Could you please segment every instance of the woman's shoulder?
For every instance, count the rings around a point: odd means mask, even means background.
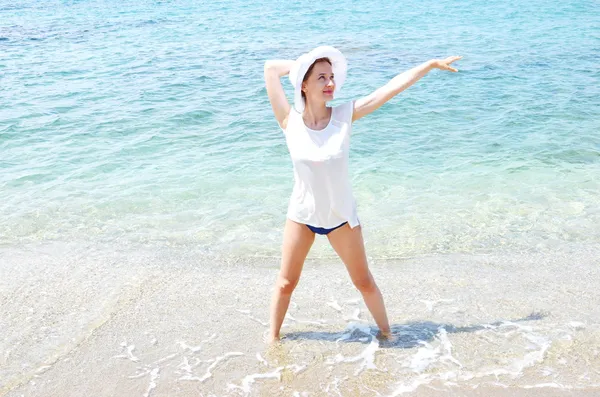
[[[339,104],[332,109],[335,113],[337,119],[346,121],[349,120],[351,121],[352,117],[353,110],[354,104],[354,100],[350,100]]]

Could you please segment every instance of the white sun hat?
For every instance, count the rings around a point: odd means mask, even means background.
[[[300,56],[291,67],[289,75],[290,81],[294,87],[294,106],[297,111],[302,113],[305,107],[304,99],[302,97],[301,88],[304,77],[311,65],[319,58],[328,58],[332,64],[332,70],[335,77],[335,85],[334,96],[338,94],[345,80],[347,72],[347,61],[345,57],[340,51],[333,47],[329,46],[320,46]]]

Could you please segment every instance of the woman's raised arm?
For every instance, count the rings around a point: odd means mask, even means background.
[[[267,92],[275,117],[281,128],[285,129],[287,125],[287,120],[290,110],[290,106],[287,99],[280,79],[289,73],[290,69],[294,62],[291,60],[269,60],[265,62],[264,69],[264,75]]]
[[[353,121],[357,120],[373,112],[389,100],[412,85],[427,74],[431,70],[435,68],[454,72],[458,72],[458,70],[448,65],[462,58],[461,56],[452,56],[443,60],[439,59],[434,59],[426,62],[396,76],[385,85],[376,90],[369,95],[354,101]]]

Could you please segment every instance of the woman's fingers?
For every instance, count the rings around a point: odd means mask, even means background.
[[[442,66],[443,64],[445,70],[448,70],[454,72],[458,72],[458,70],[454,68],[449,66],[452,62],[462,59],[462,56],[452,56],[447,58],[442,62]]]
[[[444,62],[448,64],[449,64],[453,62],[463,58],[462,56],[450,56],[452,57],[448,57]]]
[[[458,70],[454,68],[449,66],[447,63],[442,63],[441,66],[442,69],[454,72],[458,72]]]
[[[463,58],[462,56],[452,56],[443,60],[437,59],[435,63],[435,67],[440,69],[442,70],[446,70],[454,72],[458,72],[458,70],[448,65],[451,63],[455,61],[459,60]]]

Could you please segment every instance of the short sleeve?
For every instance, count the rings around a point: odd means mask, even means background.
[[[343,122],[348,124],[350,131],[352,128],[352,120],[354,108],[354,100],[350,100],[352,101],[349,101],[339,105],[338,110],[338,114],[337,119]]]
[[[340,105],[340,114],[339,116],[340,120],[345,122],[352,123],[352,119],[354,107],[354,100],[351,100]]]
[[[352,123],[353,114],[354,108],[354,100],[352,100],[347,103],[348,109],[348,121],[351,125]]]

